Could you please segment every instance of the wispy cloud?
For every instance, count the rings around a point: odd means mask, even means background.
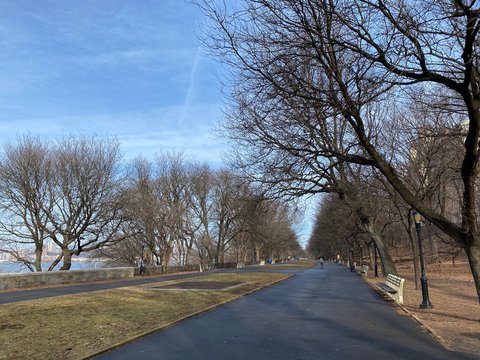
[[[148,156],[156,152],[173,148],[206,161],[220,161],[220,154],[226,148],[212,133],[210,125],[218,122],[220,117],[220,99],[215,89],[216,79],[205,65],[208,61],[200,55],[198,39],[194,36],[201,14],[196,7],[185,1],[135,2],[125,1],[114,2],[103,0],[80,2],[74,0],[33,2],[25,0],[0,2],[0,70],[0,141],[11,140],[28,131],[46,138],[53,138],[68,134],[96,134],[100,136],[117,136],[128,158],[141,154]]]
[[[185,98],[182,116],[181,117],[179,122],[180,126],[184,121],[188,113],[190,106],[192,95],[193,90],[194,92],[195,82],[195,77],[197,70],[197,66],[199,61],[200,53],[200,45],[197,49],[193,62],[190,73],[190,78],[187,91]]]
[[[226,145],[219,140],[211,125],[220,120],[219,104],[196,105],[192,106],[189,114],[180,124],[179,120],[184,114],[183,105],[124,112],[116,112],[105,114],[92,114],[84,116],[67,116],[43,118],[31,118],[19,119],[14,123],[6,121],[0,122],[0,141],[4,142],[13,139],[27,132],[36,134],[45,139],[54,139],[66,135],[90,134],[102,137],[117,137],[127,158],[142,156],[150,158],[156,153],[167,150],[175,150],[182,151],[202,161],[220,163],[222,153],[226,151]]]

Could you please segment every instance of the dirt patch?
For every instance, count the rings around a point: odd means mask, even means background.
[[[426,270],[428,281],[429,297],[434,309],[420,309],[419,305],[422,301],[422,294],[420,285],[415,289],[413,266],[406,263],[397,265],[398,275],[406,279],[404,287],[404,308],[413,315],[433,333],[448,350],[480,354],[480,308],[472,275],[466,261],[461,261],[454,266],[450,263],[428,265]],[[375,283],[383,282],[383,278],[374,278],[369,274],[369,280]]]
[[[0,330],[18,329],[22,329],[26,326],[22,324],[14,324],[8,323],[6,324],[0,324]]]
[[[241,282],[220,282],[206,281],[202,282],[196,281],[189,282],[183,282],[153,287],[150,289],[157,290],[189,290],[193,291],[195,290],[199,291],[212,290],[217,290],[215,291],[221,290],[225,291],[244,284],[246,283]]]

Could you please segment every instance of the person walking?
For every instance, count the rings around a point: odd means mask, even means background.
[[[322,270],[324,265],[324,261],[323,257],[320,257],[319,261],[320,263],[321,268]]]

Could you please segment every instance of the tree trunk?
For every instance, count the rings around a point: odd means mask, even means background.
[[[439,255],[438,250],[437,238],[434,236],[430,236],[429,239],[430,248],[431,252],[431,263],[435,264],[440,263],[442,261]]]
[[[372,243],[370,243],[367,248],[368,250],[369,261],[370,269],[372,269],[374,272],[375,260],[375,245],[374,243],[372,248],[371,244],[372,246]]]
[[[360,220],[365,230],[369,233],[376,245],[384,270],[384,274],[392,274],[397,275],[397,271],[395,265],[391,256],[389,253],[388,247],[380,234],[375,228],[368,217],[364,217]]]
[[[37,272],[41,272],[42,270],[42,258],[43,250],[41,246],[37,246],[35,250],[35,261],[34,263],[35,269]]]
[[[215,256],[215,261],[216,265],[221,264],[223,264],[225,259],[225,255],[224,240],[219,240],[216,251]]]
[[[258,264],[261,260],[261,247],[259,243],[257,242],[254,243],[255,249],[255,260]]]
[[[58,263],[62,260],[63,256],[63,251],[62,253],[58,255],[56,259],[51,263],[48,269],[48,271],[53,271],[53,270]]]
[[[185,258],[184,261],[186,266],[188,266],[190,262],[191,252],[192,254],[192,249],[193,248],[189,247],[186,250],[185,254]]]
[[[162,264],[163,268],[165,271],[166,272],[170,264],[170,261],[172,256],[173,248],[169,246],[168,245],[168,249],[164,251],[162,259]]]
[[[71,266],[72,253],[71,252],[68,248],[64,248],[63,250],[62,248],[63,256],[63,264],[60,270],[70,270]]]
[[[466,248],[466,251],[469,262],[470,267],[476,286],[477,295],[480,303],[480,289],[478,285],[480,282],[480,236],[472,236],[470,241]]]

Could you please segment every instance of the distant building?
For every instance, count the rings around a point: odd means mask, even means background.
[[[50,240],[47,244],[47,254],[56,254],[60,253],[60,249],[56,243],[52,240]]]

